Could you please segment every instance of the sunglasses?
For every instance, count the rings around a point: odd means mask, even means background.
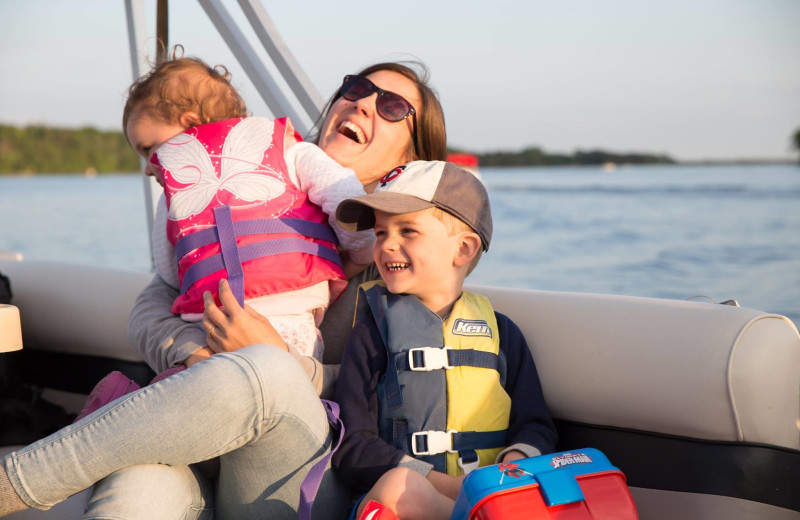
[[[419,157],[417,138],[417,127],[416,110],[406,99],[395,93],[381,89],[367,78],[356,75],[348,75],[344,77],[340,93],[342,97],[349,101],[355,101],[369,96],[376,92],[378,93],[376,104],[377,113],[384,119],[390,122],[399,122],[411,115],[413,123],[412,135],[415,154]]]

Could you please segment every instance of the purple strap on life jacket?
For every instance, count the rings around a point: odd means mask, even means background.
[[[307,241],[301,238],[285,238],[281,239],[266,240],[241,246],[238,249],[240,261],[244,262],[258,258],[289,253],[303,253],[321,257],[328,260],[341,267],[341,259],[338,253],[332,249],[324,245]],[[222,254],[217,254],[199,262],[187,269],[181,284],[181,294],[185,293],[190,287],[200,279],[226,268]]]
[[[345,428],[340,418],[339,405],[335,402],[322,399],[321,401],[326,412],[327,418],[332,431],[337,438],[336,443],[326,455],[316,463],[311,468],[301,484],[300,496],[300,500],[298,508],[298,516],[299,520],[310,520],[312,506],[320,486],[326,468],[332,456],[337,450],[341,444],[345,433]]]
[[[295,218],[267,218],[265,219],[254,219],[243,221],[234,221],[233,226],[236,237],[261,234],[299,234],[306,237],[325,240],[334,243],[338,243],[335,233],[328,225]],[[186,254],[196,249],[219,241],[219,236],[216,227],[211,227],[187,235],[180,239],[175,246],[176,259],[180,260]]]
[[[231,213],[229,205],[223,205],[214,208],[215,219],[218,231],[223,263],[226,270],[229,285],[240,306],[244,308],[244,276],[242,266],[242,261],[240,257]]]

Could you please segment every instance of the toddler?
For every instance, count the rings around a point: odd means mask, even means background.
[[[131,85],[123,117],[124,132],[132,148],[148,161],[145,174],[154,176],[164,189],[165,204],[159,203],[153,234],[154,261],[157,273],[169,284],[181,288],[171,310],[188,321],[200,321],[203,316],[203,292],[210,291],[216,296],[220,279],[227,279],[240,304],[246,303],[268,319],[284,340],[304,354],[322,358],[322,340],[317,327],[331,298],[337,297],[347,284],[337,242],[354,266],[368,263],[372,240],[369,232],[350,232],[342,230],[331,215],[341,200],[365,193],[353,171],[339,165],[315,145],[302,142],[287,118],[271,119],[247,116],[244,102],[231,84],[225,68],[213,68],[195,58],[176,58],[163,63]]]

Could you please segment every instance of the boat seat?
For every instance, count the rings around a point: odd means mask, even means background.
[[[491,299],[496,309],[512,318],[524,333],[536,362],[547,404],[560,433],[559,451],[595,446],[626,474],[642,519],[665,520],[680,518],[775,519],[800,518],[796,484],[800,479],[800,334],[788,318],[755,310],[705,303],[645,298],[472,286]],[[24,352],[121,363],[129,369],[147,369],[138,353],[126,342],[127,319],[136,296],[151,278],[152,274],[54,263],[0,261],[0,270],[11,278],[14,302],[21,310]],[[100,378],[83,376],[89,389]],[[55,514],[46,518],[72,518]]]
[[[97,382],[112,370],[119,370],[144,386],[154,375],[138,351],[130,346],[127,339],[127,327],[128,317],[136,297],[152,278],[152,273],[121,270],[55,262],[7,261],[0,263],[0,270],[10,278],[13,295],[12,303],[20,309],[23,334],[23,351],[4,355],[13,366],[15,377],[40,387],[87,395]]]

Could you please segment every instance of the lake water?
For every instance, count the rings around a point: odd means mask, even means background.
[[[495,229],[491,248],[469,279],[471,283],[553,290],[618,294],[679,299],[737,300],[743,306],[784,314],[800,325],[800,167],[786,165],[753,166],[630,166],[608,173],[599,168],[483,168],[481,172],[490,193]],[[0,176],[0,249],[22,252],[26,259],[56,260],[148,270],[149,260],[141,178],[137,174],[93,177],[40,175],[31,177]]]

